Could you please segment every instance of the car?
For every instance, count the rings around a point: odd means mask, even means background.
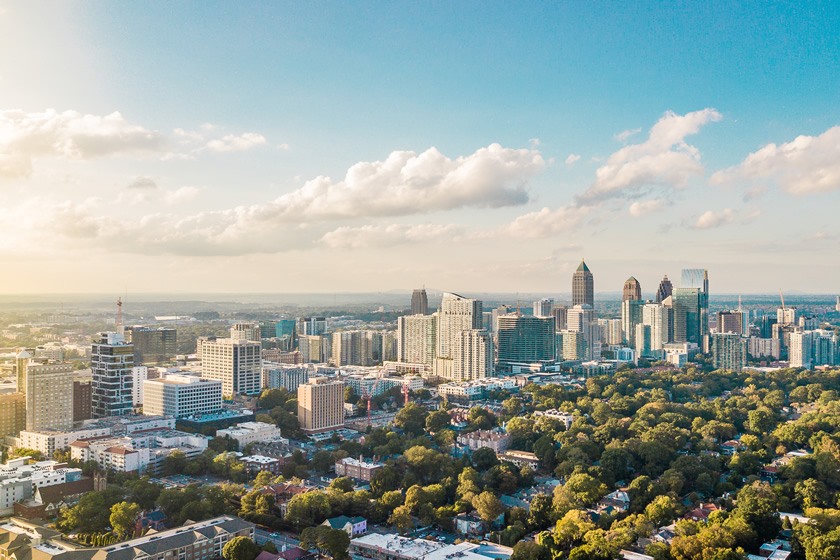
[[[442,536],[440,536],[436,539],[440,542],[445,542],[446,540],[446,538]]]

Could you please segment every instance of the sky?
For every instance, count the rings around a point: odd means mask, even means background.
[[[373,292],[421,287],[458,292],[569,292],[573,270],[584,257],[595,277],[595,291],[617,291],[631,274],[650,295],[666,273],[676,281],[682,268],[708,268],[712,293],[840,292],[840,4],[833,2],[211,2],[0,1],[0,293],[294,293]]]

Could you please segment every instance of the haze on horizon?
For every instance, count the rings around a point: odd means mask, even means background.
[[[0,36],[6,52],[0,66],[0,294],[113,293],[375,293],[424,286],[473,293],[566,293],[582,256],[594,272],[596,292],[616,292],[631,274],[651,293],[665,273],[676,282],[682,268],[708,268],[712,293],[836,293],[840,288],[840,229],[836,225],[840,191],[840,10],[835,3],[714,3],[690,5],[579,3],[496,5],[474,2],[393,6],[388,3],[228,3],[0,2]]]

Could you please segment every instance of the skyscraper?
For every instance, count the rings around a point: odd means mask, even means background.
[[[134,362],[133,344],[125,342],[123,334],[114,332],[102,332],[94,337],[91,352],[92,390],[92,413],[94,418],[128,415],[132,412],[133,404],[133,380],[132,369]]]
[[[700,344],[704,337],[709,334],[708,321],[709,291],[709,284],[708,271],[705,269],[682,269],[681,288],[688,289],[698,289],[699,324]]]
[[[246,394],[250,395],[259,394],[261,387],[261,344],[257,341],[237,340],[221,338],[222,339],[207,339],[202,341],[199,352],[202,366],[202,377],[221,380],[223,385],[223,395],[228,396],[236,394]]]
[[[631,276],[624,284],[623,289],[622,301],[642,301],[641,287],[638,280]]]
[[[53,430],[68,430],[73,428],[73,366],[69,364],[39,364],[31,362],[27,365],[26,380],[26,430],[30,431]]]
[[[455,347],[460,338],[462,331],[481,330],[483,319],[482,301],[471,299],[452,293],[444,293],[440,309],[437,313],[437,337],[435,367],[435,376],[451,379],[454,374],[453,369],[453,360],[455,356]]]
[[[663,302],[666,298],[672,295],[673,291],[673,286],[671,282],[666,275],[665,275],[658,287],[656,295],[656,302],[659,303]]]
[[[730,371],[739,372],[746,366],[747,342],[739,333],[714,333],[712,336],[712,345],[713,363],[714,367]]]
[[[497,337],[498,341],[498,360],[500,365],[511,363],[530,363],[554,360],[555,354],[554,317],[536,317],[511,314],[499,316]]]
[[[428,298],[425,289],[415,289],[412,294],[411,305],[411,315],[428,315]]]
[[[642,309],[645,303],[641,300],[633,300],[631,299],[622,301],[621,308],[621,317],[622,329],[625,341],[630,347],[635,347],[636,326],[642,323]]]
[[[575,305],[568,310],[567,319],[567,326],[569,331],[582,333],[585,345],[584,354],[583,359],[591,360],[600,358],[601,351],[600,336],[600,330],[597,323],[595,313],[591,306],[587,304]]]
[[[135,365],[152,364],[173,361],[177,352],[177,333],[175,328],[153,328],[142,326],[130,326],[125,328],[126,341],[134,345]]]
[[[486,330],[480,329],[474,329],[459,332],[454,341],[451,379],[455,381],[468,381],[493,376],[494,371],[493,364],[493,349],[492,338]]]
[[[410,315],[398,317],[397,345],[398,361],[402,362],[432,365],[434,361],[436,340],[437,322],[437,315]]]
[[[315,433],[342,428],[344,424],[344,383],[340,381],[334,381],[324,377],[310,379],[308,383],[299,385],[297,390],[298,402],[298,419],[301,429],[308,433]]]
[[[696,288],[676,288],[672,295],[674,318],[674,329],[673,338],[674,342],[692,342],[699,346],[702,342],[701,325],[701,297],[700,290]]]
[[[588,305],[594,308],[594,280],[593,275],[588,267],[583,260],[573,275],[572,296],[572,305]]]
[[[236,323],[230,327],[230,338],[236,341],[260,341],[262,332],[259,323]]]
[[[300,335],[321,335],[326,333],[326,317],[303,317],[298,319],[298,326],[297,333]]]
[[[552,309],[554,301],[550,299],[543,298],[543,299],[538,300],[533,303],[533,316],[541,318],[552,317]]]

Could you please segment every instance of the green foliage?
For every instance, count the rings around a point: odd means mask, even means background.
[[[320,526],[306,528],[301,533],[301,547],[305,549],[316,548],[323,555],[336,560],[345,560],[349,558],[348,550],[350,543],[350,537],[344,530],[338,529],[333,529],[327,526],[319,525]]]
[[[242,536],[232,537],[224,546],[222,550],[222,557],[226,560],[254,560],[261,550],[254,541],[247,537]]]
[[[139,505],[123,501],[115,504],[111,506],[109,520],[113,533],[121,539],[125,539],[134,535],[136,521],[141,509]]]

